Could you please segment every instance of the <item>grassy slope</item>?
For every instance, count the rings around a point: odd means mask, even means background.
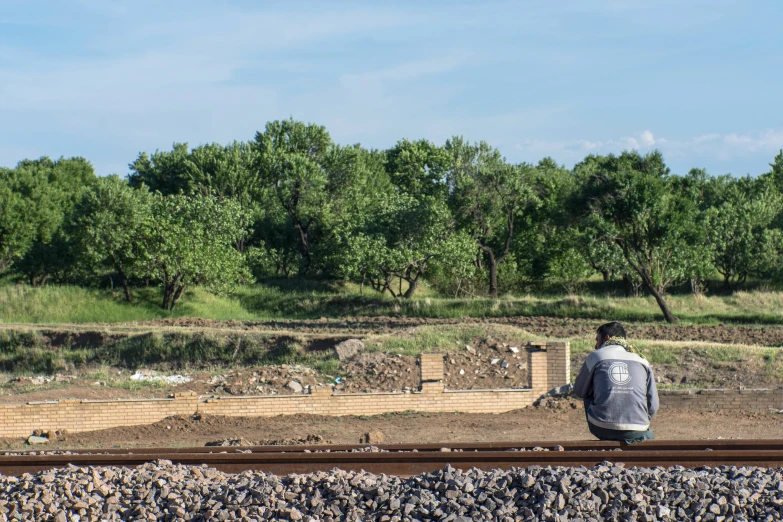
[[[423,317],[484,317],[520,315],[565,317],[650,322],[663,319],[652,297],[616,297],[552,295],[506,296],[496,301],[487,299],[449,299],[428,295],[425,287],[417,299],[396,301],[370,291],[361,296],[354,285],[291,281],[287,282],[242,288],[230,296],[220,297],[198,288],[190,290],[172,313],[159,308],[159,291],[153,288],[137,290],[135,302],[130,304],[123,301],[121,295],[92,289],[49,286],[42,288],[32,288],[21,285],[0,286],[0,321],[8,323],[60,324],[65,323],[106,323],[140,321],[171,317],[196,317],[221,320],[230,319],[241,320],[295,318],[299,319],[364,315],[401,315]],[[783,292],[756,292],[735,292],[727,296],[705,296],[679,295],[668,298],[671,307],[682,323],[744,323],[783,324]]]

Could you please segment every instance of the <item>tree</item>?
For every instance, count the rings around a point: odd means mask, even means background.
[[[262,183],[275,194],[277,200],[287,214],[293,227],[297,231],[300,243],[301,263],[299,269],[299,276],[305,276],[311,268],[311,247],[310,236],[313,226],[323,219],[329,212],[331,204],[327,190],[328,178],[323,163],[332,143],[329,135],[325,127],[289,120],[268,122],[263,133],[257,131],[253,145],[256,155],[254,166]]]
[[[246,233],[243,227],[247,220],[241,205],[234,199],[219,200],[213,196],[198,195],[188,196],[182,194],[166,196],[156,193],[152,199],[152,217],[149,244],[149,272],[161,283],[163,291],[162,307],[170,311],[175,307],[187,287],[193,285],[203,285],[218,293],[226,291],[239,282],[251,280],[243,256],[234,246],[236,241]]]
[[[443,149],[426,140],[410,141],[405,139],[399,141],[395,146],[386,152],[386,169],[394,186],[399,190],[417,198],[424,196],[436,197],[445,200],[448,188],[447,183],[447,176],[450,157],[448,153]]]
[[[447,141],[446,148],[451,158],[449,181],[451,188],[451,204],[462,228],[472,236],[481,252],[486,256],[489,272],[489,293],[492,298],[498,298],[498,266],[508,255],[515,232],[515,224],[525,209],[536,204],[538,200],[534,195],[529,181],[535,170],[531,165],[523,164],[514,166],[507,164],[498,151],[484,142],[469,144],[459,136]]]
[[[35,237],[35,220],[31,218],[31,212],[35,212],[35,208],[33,208],[20,191],[18,174],[15,170],[0,168],[0,275],[4,274],[16,260],[20,259],[28,250]]]
[[[432,197],[424,196],[417,200],[409,195],[392,192],[375,210],[373,218],[366,223],[364,228],[348,232],[344,241],[347,247],[341,263],[343,273],[360,277],[362,282],[369,281],[372,287],[381,292],[388,292],[394,297],[412,298],[421,280],[433,265],[440,263],[457,263],[461,257],[457,254],[460,248],[464,249],[465,242],[456,233],[454,221],[445,202]],[[395,279],[399,282],[397,289],[392,284]],[[408,283],[403,290],[403,282]]]
[[[108,267],[116,273],[124,290],[126,301],[132,301],[129,278],[144,275],[144,267],[149,264],[149,239],[152,222],[152,196],[144,185],[137,189],[133,189],[116,175],[98,179],[96,184],[82,199],[75,208],[72,226],[82,257],[93,270]]]
[[[24,254],[15,264],[16,271],[26,276],[32,286],[44,285],[50,276],[54,276],[55,280],[62,282],[70,277],[78,268],[72,241],[63,225],[70,216],[74,205],[97,179],[92,166],[86,159],[78,157],[53,160],[47,157],[43,157],[36,160],[24,160],[18,163],[15,169],[16,183],[16,191],[21,197],[25,206],[25,218],[33,230],[32,240]]]
[[[775,157],[772,164],[770,164],[771,170],[769,174],[775,182],[777,189],[778,187],[779,192],[783,193],[783,148]]]
[[[138,155],[137,159],[128,165],[131,172],[128,176],[128,183],[133,188],[138,188],[145,184],[152,192],[159,192],[165,195],[176,194],[187,190],[191,173],[197,169],[192,161],[187,143],[174,143],[171,151],[164,151],[156,150],[152,155],[142,152]]]
[[[748,194],[737,186],[732,186],[722,204],[707,211],[706,230],[707,240],[711,248],[712,260],[716,270],[724,277],[724,287],[729,288],[733,282],[743,283],[749,274],[759,274],[765,270],[764,262],[776,248],[774,239],[769,233],[768,228],[780,211],[782,199],[775,189],[769,186],[759,194]]]
[[[674,191],[670,173],[658,151],[643,156],[635,152],[624,152],[619,156],[590,156],[575,167],[585,182],[579,195],[576,211],[580,209],[588,226],[594,228],[602,240],[617,244],[626,263],[641,279],[645,287],[655,298],[667,322],[676,321],[664,298],[665,291],[673,282],[684,277],[688,259],[687,252],[694,239],[696,212],[695,204]]]

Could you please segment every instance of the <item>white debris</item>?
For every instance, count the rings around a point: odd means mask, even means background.
[[[164,382],[171,385],[178,385],[187,383],[192,381],[192,377],[179,374],[166,376],[162,375],[155,375],[148,372],[138,372],[130,377],[131,380],[136,381],[159,382]]]

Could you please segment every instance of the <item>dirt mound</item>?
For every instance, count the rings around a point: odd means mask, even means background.
[[[315,370],[305,366],[283,364],[232,370],[226,373],[216,375],[198,374],[194,380],[203,382],[201,393],[223,395],[270,395],[281,394],[286,395],[294,393],[288,385],[292,382],[298,382],[302,387],[319,385],[323,385],[328,379]]]

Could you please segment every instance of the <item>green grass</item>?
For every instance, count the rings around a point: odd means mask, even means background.
[[[357,285],[338,282],[284,280],[240,288],[230,296],[217,296],[199,288],[189,289],[173,312],[163,311],[159,305],[160,296],[157,288],[136,289],[134,303],[126,303],[119,293],[68,286],[50,286],[35,288],[23,285],[0,285],[0,321],[10,323],[54,324],[73,323],[109,323],[143,321],[174,317],[195,317],[219,320],[308,319],[330,317],[394,315],[441,318],[523,316],[541,316],[646,322],[662,321],[662,316],[655,301],[650,297],[623,297],[587,294],[579,296],[555,294],[504,296],[497,300],[481,298],[457,299],[438,297],[424,285],[416,298],[396,300],[367,289],[361,296]],[[744,323],[783,324],[783,291],[759,291],[711,296],[673,295],[667,297],[670,307],[683,324]]]
[[[46,345],[41,334],[37,332],[0,330],[0,371],[15,374],[53,374],[89,368],[98,373],[107,367],[134,369],[146,367],[175,371],[190,369],[209,369],[243,366],[260,366],[274,364],[304,365],[317,369],[327,374],[335,374],[338,362],[330,350],[308,350],[308,339],[292,336],[276,336],[240,333],[222,334],[179,332],[153,332],[120,338],[103,345],[76,347],[65,345],[55,347]]]
[[[396,334],[383,335],[372,338],[366,340],[368,351],[380,351],[391,353],[414,356],[424,353],[435,352],[464,351],[466,345],[473,344],[475,339],[485,339],[489,337],[497,341],[521,346],[532,337],[529,333],[516,327],[501,325],[457,325],[455,326],[421,326],[404,335]]]

